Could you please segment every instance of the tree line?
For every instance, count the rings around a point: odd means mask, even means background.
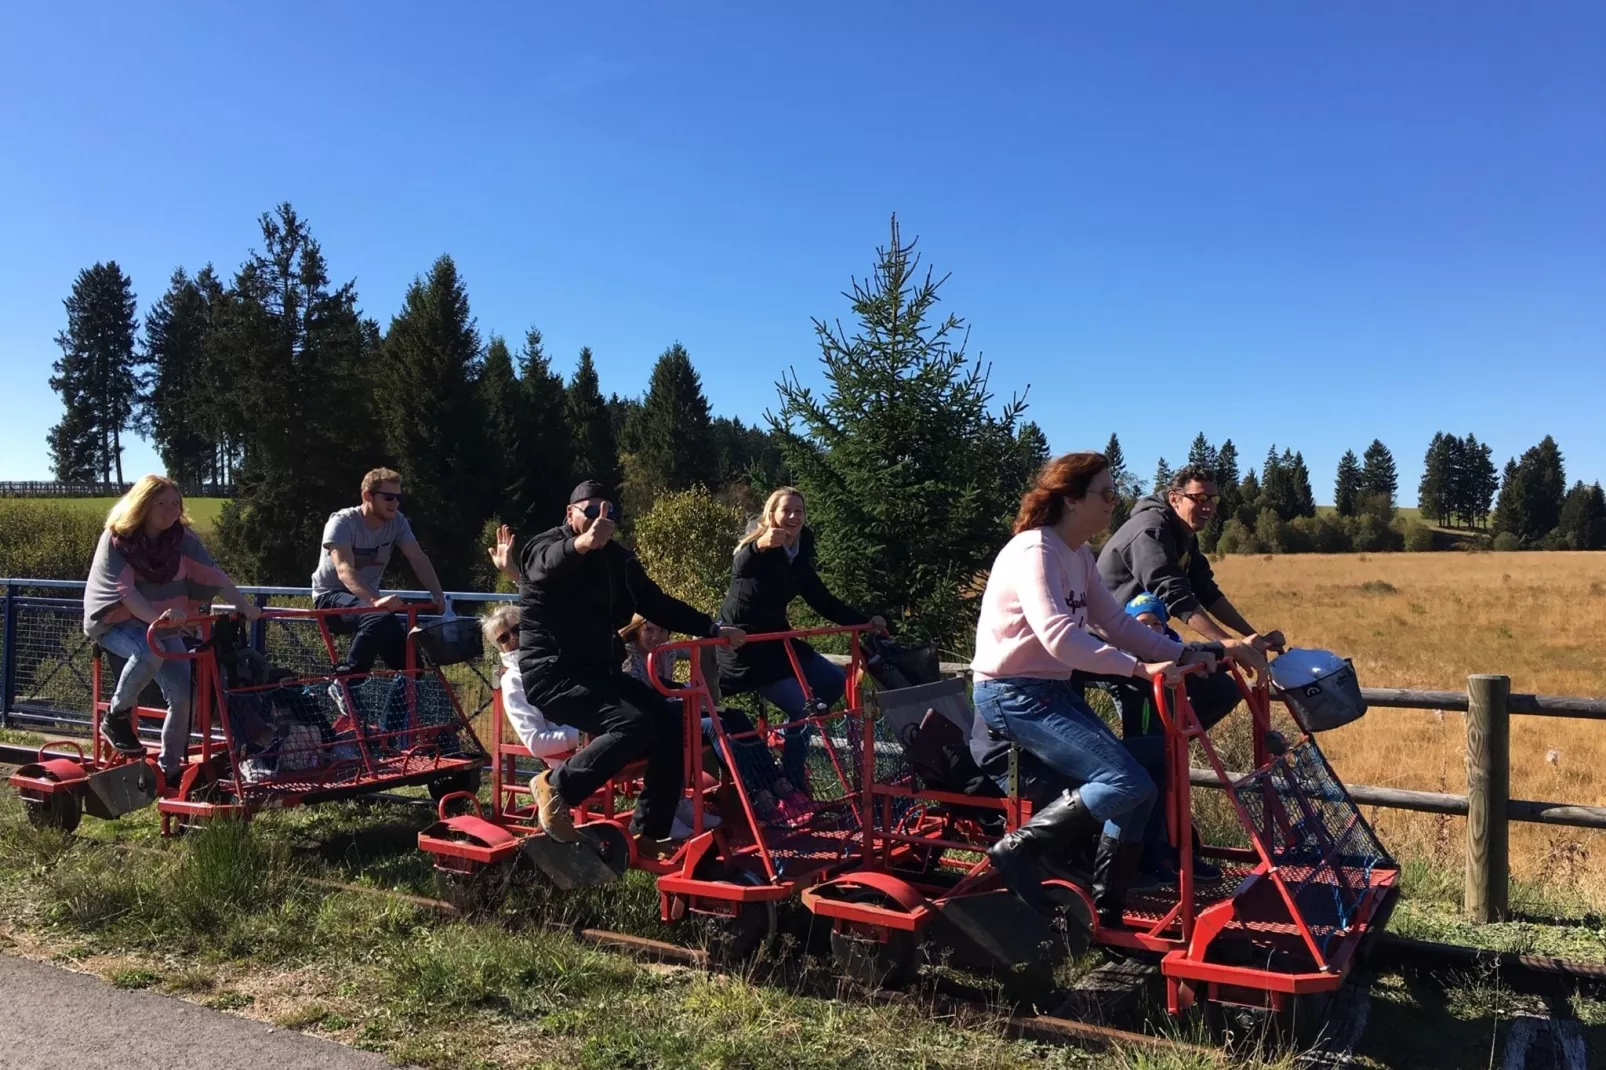
[[[334,284],[308,223],[287,203],[260,217],[261,243],[227,281],[210,264],[191,275],[181,267],[139,324],[132,282],[114,261],[85,269],[73,285],[52,382],[65,408],[48,439],[57,480],[122,480],[122,434],[149,435],[171,476],[185,483],[234,483],[213,539],[217,554],[242,581],[298,585],[309,575],[327,513],[355,502],[362,472],[382,463],[403,474],[406,513],[448,587],[484,589],[495,581],[483,551],[486,529],[505,519],[526,535],[559,521],[571,487],[585,477],[620,487],[627,535],[662,502],[696,490],[726,512],[750,513],[767,490],[792,481],[805,490],[824,568],[845,597],[904,621],[918,635],[949,640],[972,624],[975,597],[967,582],[991,561],[1029,477],[1047,456],[1047,442],[1018,397],[994,406],[986,365],[965,352],[963,320],[933,315],[943,278],[920,270],[913,243],[901,240],[896,221],[867,282],[851,284],[852,329],[830,315],[813,321],[827,386],[817,393],[788,368],[776,385],[778,402],[761,427],[713,415],[687,349],[676,341],[657,358],[642,396],[604,395],[589,348],[565,379],[532,326],[518,343],[480,332],[455,262],[444,254],[408,287],[401,308],[386,327],[361,312],[354,283]]]

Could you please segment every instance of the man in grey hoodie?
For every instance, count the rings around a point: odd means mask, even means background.
[[[1185,622],[1207,640],[1220,642],[1228,655],[1259,674],[1267,669],[1265,650],[1281,650],[1285,639],[1278,630],[1260,634],[1248,623],[1217,586],[1207,557],[1199,549],[1197,534],[1215,514],[1220,498],[1211,472],[1190,466],[1177,470],[1167,491],[1139,499],[1131,516],[1101,549],[1097,564],[1102,580],[1122,606],[1143,591],[1162,599],[1172,619]],[[1237,705],[1240,695],[1229,673],[1219,672],[1209,677],[1189,677],[1187,686],[1191,704],[1206,729],[1215,724]]]

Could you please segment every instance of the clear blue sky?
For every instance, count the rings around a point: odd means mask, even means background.
[[[364,311],[388,325],[409,280],[445,251],[459,263],[480,328],[516,339],[536,323],[565,375],[582,344],[595,350],[605,392],[640,393],[655,355],[677,338],[690,350],[716,413],[760,418],[786,365],[817,377],[810,317],[846,314],[841,289],[867,271],[893,211],[938,269],[952,272],[945,306],[968,319],[1000,395],[1025,388],[1055,451],[1100,446],[1118,430],[1131,465],[1146,478],[1159,454],[1178,462],[1195,432],[1235,440],[1248,466],[1273,442],[1302,450],[1325,501],[1338,455],[1380,437],[1395,451],[1410,504],[1427,440],[1438,429],[1476,432],[1503,461],[1550,432],[1560,441],[1571,477],[1606,478],[1606,7],[1581,3],[1417,3],[1407,15],[1380,5],[1167,5],[1115,12],[1117,5],[837,4],[538,4],[8,5],[0,29],[0,478],[46,478],[45,434],[60,410],[46,383],[65,296],[78,269],[114,257],[133,277],[143,313],[177,265],[232,272],[256,241],[256,216],[286,198],[313,224],[337,281],[355,277]],[[157,463],[142,443],[127,458],[133,474]]]

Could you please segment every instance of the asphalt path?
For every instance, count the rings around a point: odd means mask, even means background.
[[[0,956],[0,1067],[33,1070],[91,1070],[102,1066],[125,1070],[218,1070],[230,1067],[262,1067],[277,1070],[382,1070],[391,1064],[380,1055],[358,1051],[324,1039],[274,1027],[146,991],[120,990],[94,977],[11,956]]]

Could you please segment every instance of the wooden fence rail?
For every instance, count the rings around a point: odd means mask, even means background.
[[[124,494],[132,484],[122,483],[39,481],[0,481],[0,498],[116,498]],[[234,497],[235,484],[181,484],[184,495],[190,497]]]
[[[1363,687],[1362,695],[1370,708],[1430,710],[1465,713],[1467,720],[1466,795],[1458,795],[1347,783],[1346,788],[1357,803],[1395,809],[1466,817],[1466,860],[1464,909],[1470,921],[1482,923],[1503,919],[1508,911],[1509,867],[1509,825],[1512,821],[1606,831],[1606,807],[1510,798],[1509,722],[1512,715],[1606,720],[1606,699],[1546,695],[1510,692],[1510,678],[1499,675],[1472,675],[1465,692]],[[1190,780],[1194,786],[1223,789],[1213,770],[1192,768]],[[967,664],[944,661],[940,671],[951,676],[969,673]],[[1228,775],[1233,782],[1247,774],[1234,772]],[[840,664],[848,659],[827,655]]]

